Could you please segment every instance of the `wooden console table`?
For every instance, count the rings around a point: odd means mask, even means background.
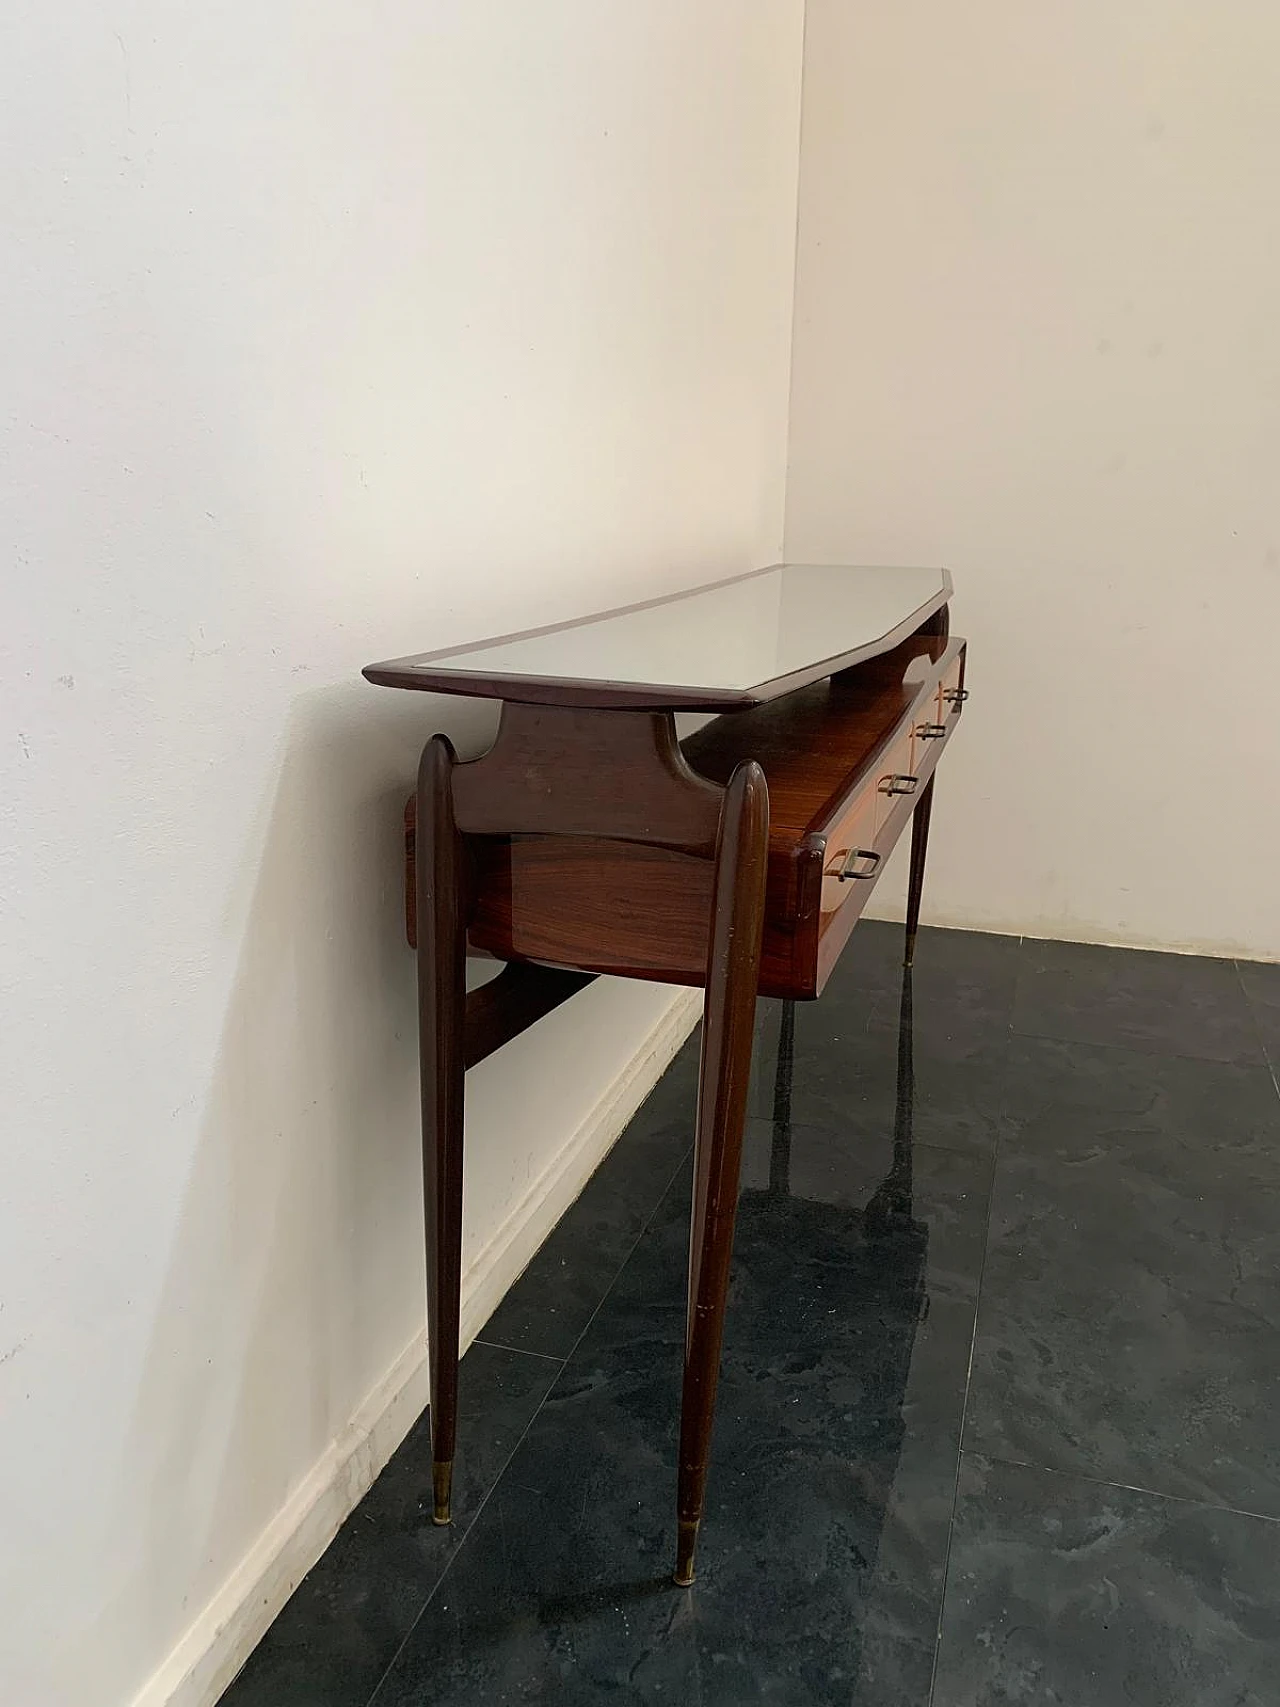
[[[905,960],[910,964],[917,930],[935,768],[965,702],[965,642],[949,637],[950,578],[940,570],[784,565],[570,624],[369,666],[364,676],[382,686],[502,699],[498,736],[488,753],[462,764],[442,734],[427,741],[406,815],[408,927],[418,961],[434,1520],[449,1523],[456,1434],[462,1208],[464,1072],[602,973],[704,987],[679,1465],[676,1583],[690,1584],[703,1505],[738,1188],[756,994],[803,1000],[818,996],[894,844],[913,820]],[[508,963],[491,983],[467,995],[464,963],[469,953]],[[681,743],[676,712],[720,714]]]

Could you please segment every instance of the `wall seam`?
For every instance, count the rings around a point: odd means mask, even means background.
[[[794,413],[801,216],[805,153],[806,87],[807,80],[810,0],[803,0],[802,14],[799,107],[797,127],[795,213],[793,236],[792,292],[791,298],[787,398],[784,426],[783,491],[781,558],[786,562],[789,554],[792,470],[792,422]]]

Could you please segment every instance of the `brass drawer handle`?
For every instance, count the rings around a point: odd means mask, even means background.
[[[944,690],[943,697],[951,704],[958,706],[966,702],[969,697],[969,690],[960,688]]]
[[[881,855],[875,851],[856,848],[849,851],[841,868],[835,875],[841,882],[852,879],[869,879],[874,876],[881,861]],[[854,869],[855,862],[861,860],[868,862],[864,869]]]
[[[894,773],[883,778],[879,785],[879,791],[888,795],[910,795],[915,793],[919,785],[919,777],[908,773]]]
[[[946,726],[940,723],[926,723],[916,727],[915,732],[917,736],[927,739],[935,739],[944,737],[947,733]]]

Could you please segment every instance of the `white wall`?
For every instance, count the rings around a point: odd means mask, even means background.
[[[1269,0],[1137,0],[1028,5],[1022,0],[903,0],[892,6],[809,0],[787,540],[789,556],[949,563],[957,580],[956,627],[971,638],[973,701],[939,787],[927,900],[935,918],[1005,930],[1279,956],[1280,922],[1273,871],[1280,826],[1275,637],[1280,628],[1280,101],[1280,10]]]
[[[399,815],[422,739],[437,726],[475,747],[488,722],[459,706],[366,687],[357,672],[370,659],[570,615],[776,558],[780,547],[799,88],[800,0],[375,0],[276,5],[17,0],[0,34],[5,173],[0,180],[0,442],[6,582],[0,734],[4,1149],[0,1236],[0,1698],[13,1707],[109,1707],[130,1700],[305,1481],[421,1331],[422,1296],[412,963],[402,941]],[[497,1236],[661,1021],[670,992],[616,984],[583,997],[471,1077],[468,1259]]]

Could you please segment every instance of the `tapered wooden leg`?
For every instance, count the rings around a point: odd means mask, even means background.
[[[466,916],[463,845],[454,819],[452,795],[453,748],[439,734],[426,744],[419,767],[416,807],[417,956],[428,1315],[428,1350],[435,1524],[451,1522],[451,1485],[456,1442],[462,1221]]]
[[[766,781],[758,763],[739,765],[726,790],[718,832],[699,1085],[678,1486],[678,1540],[675,1582],[685,1586],[694,1580],[694,1556],[703,1507],[739,1180],[763,925],[769,813]]]
[[[914,811],[913,818],[906,920],[905,964],[910,967],[913,963],[920,913],[930,819],[936,775],[931,775]]]

